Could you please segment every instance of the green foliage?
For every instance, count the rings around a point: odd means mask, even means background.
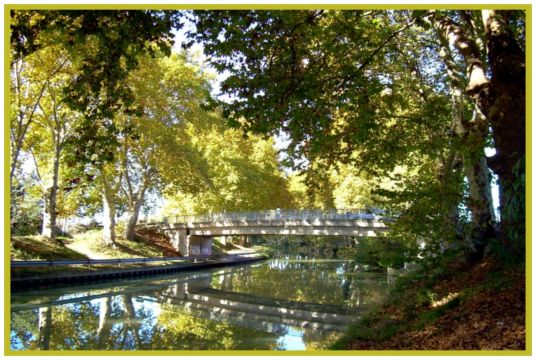
[[[11,186],[10,203],[10,223],[12,235],[27,235],[39,233],[42,225],[42,210],[43,206],[41,197],[38,189],[39,187],[35,180],[30,177],[24,178],[16,176]]]
[[[358,263],[368,265],[375,267],[388,268],[402,268],[405,263],[415,261],[416,259],[417,249],[404,242],[397,239],[379,237],[377,238],[360,238],[357,242],[356,253],[354,260]]]
[[[199,129],[209,115],[203,109],[209,89],[205,74],[199,69],[185,61],[185,54],[174,54],[167,58],[160,56],[155,59],[148,56],[140,58],[139,68],[131,73],[126,84],[135,94],[135,103],[143,111],[139,115],[127,115],[119,112],[113,119],[113,124],[121,134],[116,147],[115,159],[109,165],[106,172],[101,172],[101,179],[110,182],[117,191],[113,205],[121,211],[127,211],[132,218],[136,219],[148,193],[157,194],[174,191],[182,191],[187,194],[205,189],[210,182],[207,172],[207,164],[201,153],[195,146],[190,133],[192,128]]]
[[[244,137],[240,131],[226,128],[218,115],[214,114],[206,118],[207,122],[204,128],[194,125],[188,134],[195,146],[202,155],[202,159],[207,165],[206,181],[210,182],[209,187],[194,194],[189,194],[184,191],[176,192],[168,191],[168,200],[166,206],[165,213],[169,215],[188,214],[199,214],[212,212],[260,210],[291,207],[291,197],[283,174],[279,167],[273,139],[264,139],[259,136]]]
[[[411,248],[413,257],[418,243],[427,242],[421,255],[436,254],[446,248],[463,247],[460,231],[463,223],[458,215],[458,207],[463,201],[463,177],[456,159],[457,143],[452,135],[451,106],[445,68],[439,55],[439,45],[432,29],[412,26],[415,19],[421,19],[426,13],[371,11],[289,11],[237,11],[193,12],[198,32],[189,34],[194,41],[202,41],[216,68],[231,72],[221,89],[234,100],[222,105],[225,114],[247,131],[270,134],[282,131],[290,137],[289,155],[295,166],[306,167],[306,190],[299,185],[298,178],[291,179],[295,191],[301,195],[299,206],[374,207],[385,209],[388,215],[397,218],[391,229],[392,238],[399,246]],[[238,25],[239,32],[231,28]],[[303,165],[304,156],[308,161]]]
[[[126,157],[118,160],[133,168],[124,168],[122,172],[130,172],[132,177],[137,172],[151,172],[153,179],[149,179],[152,187],[157,183],[190,193],[204,187],[207,183],[206,164],[201,153],[197,150],[190,134],[192,128],[202,128],[206,118],[210,116],[204,109],[209,97],[209,85],[206,74],[200,69],[186,62],[186,54],[174,54],[169,57],[160,57],[154,60],[148,57],[140,59],[140,68],[132,73],[127,84],[136,95],[135,102],[143,111],[142,116],[116,116],[117,126],[125,132],[125,138],[119,142]]]
[[[384,134],[389,117],[401,109],[400,103],[409,102],[403,98],[408,94],[401,81],[408,67],[420,71],[417,60],[430,61],[438,56],[431,50],[417,55],[415,47],[429,42],[425,34],[416,32],[407,25],[409,14],[401,12],[391,14],[381,11],[231,11],[193,12],[198,32],[189,33],[193,41],[201,41],[218,71],[228,71],[232,74],[222,84],[222,91],[236,100],[222,104],[225,114],[230,116],[232,122],[248,130],[271,134],[282,130],[290,136],[289,157],[300,162],[303,155],[310,160],[318,156],[349,161],[356,145],[378,147],[376,134]],[[399,114],[399,121],[391,126],[403,127],[406,121],[418,126],[427,126],[423,118],[406,113]],[[433,75],[419,72],[420,80],[431,88]],[[414,142],[418,137],[405,137],[397,128],[399,142]],[[412,75],[408,85],[413,92],[421,86]],[[399,157],[386,151],[384,161],[392,161]],[[390,141],[388,145],[395,149],[400,146]],[[381,66],[376,59],[383,59]],[[241,116],[246,121],[237,121]]]
[[[137,111],[133,99],[133,95],[129,88],[121,85],[131,71],[138,66],[138,55],[147,53],[155,54],[157,49],[169,55],[173,36],[172,29],[180,27],[178,11],[84,10],[11,10],[11,47],[13,51],[13,59],[21,59],[47,46],[60,45],[68,50],[79,70],[77,77],[63,89],[65,103],[72,109],[84,113],[84,122],[77,127],[76,136],[71,137],[71,142],[78,158],[82,163],[89,162],[96,163],[112,159],[113,154],[109,151],[116,138],[116,129],[107,120],[123,109],[131,113]]]

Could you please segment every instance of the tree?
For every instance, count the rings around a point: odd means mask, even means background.
[[[154,59],[147,57],[140,59],[140,67],[131,73],[126,83],[135,96],[135,104],[142,110],[139,115],[119,113],[113,118],[113,125],[120,131],[114,160],[108,164],[101,166],[99,171],[105,209],[104,240],[107,245],[112,245],[115,241],[115,219],[118,207],[122,207],[129,215],[125,229],[125,239],[133,240],[140,210],[148,192],[162,193],[179,190],[190,193],[206,186],[205,162],[193,145],[188,129],[202,122],[206,114],[203,108],[208,95],[208,83],[200,70],[186,63],[184,55],[173,54],[170,58],[161,57]]]
[[[33,125],[28,131],[24,145],[25,150],[29,152],[34,160],[35,169],[42,186],[44,203],[42,235],[55,240],[56,236],[56,221],[58,213],[58,194],[61,185],[60,168],[64,149],[77,124],[81,119],[81,115],[67,108],[61,99],[61,93],[64,87],[71,83],[76,74],[66,52],[57,47],[51,47],[35,52],[24,60],[33,73],[50,73],[51,69],[55,69],[55,75],[49,78],[37,104],[39,111],[34,114]]]
[[[410,169],[423,168],[438,170],[434,175],[433,184],[455,180],[450,174],[454,169],[443,165],[449,158],[448,149],[451,144],[445,137],[448,127],[445,93],[440,86],[433,86],[436,80],[442,81],[432,69],[438,56],[429,47],[430,39],[412,26],[415,21],[409,12],[318,11],[279,12],[275,11],[244,11],[240,12],[196,12],[198,30],[192,37],[203,42],[217,69],[230,71],[231,75],[222,85],[222,89],[235,100],[222,105],[233,122],[239,115],[246,119],[242,126],[247,130],[268,133],[283,131],[290,136],[290,157],[299,162],[304,158],[308,159],[310,179],[318,181],[331,165],[350,164],[360,172],[364,171],[372,177],[390,176],[398,165]],[[428,199],[432,196],[438,204],[456,201],[461,197],[438,196],[428,187],[420,192]],[[398,211],[420,208],[419,197],[408,203],[408,197],[399,200]],[[431,213],[434,218],[445,219],[444,210],[453,206],[440,206],[441,211]],[[429,183],[431,179],[427,177],[418,181],[420,185]],[[415,50],[423,47],[427,50],[420,53]],[[236,26],[245,36],[237,35]],[[421,223],[412,222],[410,228]]]
[[[13,62],[11,68],[11,87],[10,136],[10,152],[11,156],[10,177],[12,183],[14,175],[18,166],[19,158],[27,134],[32,125],[42,97],[49,84],[51,78],[55,76],[65,65],[67,60],[65,57],[64,61],[54,63],[52,67],[40,67],[38,71],[27,66],[33,60],[25,61],[19,59]],[[34,57],[34,65],[36,61],[35,55]]]
[[[12,69],[21,60],[39,50],[49,46],[58,45],[66,49],[73,59],[78,60],[81,65],[76,80],[64,89],[63,95],[65,103],[72,109],[84,114],[84,121],[77,128],[76,136],[71,141],[76,142],[77,156],[81,162],[101,162],[111,159],[116,130],[107,120],[120,110],[135,112],[133,105],[133,95],[127,87],[121,86],[129,73],[138,66],[138,55],[143,54],[156,54],[156,49],[170,55],[174,28],[181,28],[178,11],[106,10],[11,10],[11,29]],[[102,138],[94,137],[97,132],[106,132]],[[14,152],[14,159],[16,163],[18,153]]]
[[[279,165],[273,139],[263,139],[259,136],[244,138],[240,131],[227,128],[219,115],[213,114],[208,119],[204,127],[193,127],[189,135],[208,165],[207,176],[211,183],[206,189],[192,194],[188,194],[182,191],[169,193],[165,212],[169,215],[194,214],[203,214],[211,212],[263,210],[279,208],[289,208],[291,204],[291,196],[287,188],[287,184]]]
[[[121,154],[117,160],[121,162],[122,180],[120,186],[121,193],[126,201],[126,206],[129,216],[125,234],[126,239],[132,240],[140,209],[144,201],[146,192],[150,191],[165,192],[170,188],[190,193],[203,188],[207,182],[206,175],[206,165],[202,157],[195,149],[188,128],[199,126],[207,115],[203,107],[208,97],[208,83],[200,69],[186,63],[184,55],[173,54],[170,58],[161,58],[157,60],[144,59],[139,70],[131,74],[129,84],[136,95],[136,101],[143,110],[143,116],[121,116],[117,117],[121,127],[129,130],[133,135],[126,135],[120,139]]]
[[[501,228],[503,243],[513,256],[522,259],[524,252],[525,228],[525,131],[525,55],[519,40],[524,41],[524,30],[520,31],[521,39],[516,38],[516,28],[524,29],[524,17],[520,12],[510,11],[483,10],[481,14],[461,10],[458,23],[449,13],[433,12],[431,16],[442,36],[451,42],[464,61],[468,80],[465,91],[473,100],[477,109],[482,115],[484,126],[491,126],[496,154],[488,160],[488,164],[498,176],[500,189]],[[481,18],[482,25],[476,23]],[[492,77],[486,75],[488,70]]]
[[[395,166],[403,164],[410,169],[435,169],[434,184],[439,184],[445,197],[434,196],[430,186],[425,192],[443,204],[437,216],[456,234],[460,219],[459,204],[463,200],[461,166],[470,186],[469,203],[475,230],[470,238],[475,260],[482,255],[485,244],[493,234],[493,219],[489,204],[489,176],[483,160],[483,149],[487,140],[486,126],[469,129],[471,122],[463,120],[451,111],[475,112],[474,122],[491,125],[498,152],[515,154],[509,163],[509,174],[523,154],[524,141],[518,141],[515,149],[502,149],[498,137],[516,139],[523,136],[524,100],[524,77],[522,55],[507,21],[507,13],[489,12],[484,27],[475,26],[476,12],[451,11],[465,25],[462,29],[445,12],[433,12],[437,31],[416,26],[429,13],[401,11],[232,11],[194,12],[197,31],[189,33],[192,41],[202,41],[209,57],[219,71],[228,71],[231,75],[222,83],[222,91],[232,99],[222,105],[232,124],[242,126],[245,130],[271,134],[282,130],[290,136],[290,156],[299,160],[303,157],[313,160],[317,157],[351,163],[359,167],[374,163],[371,174],[392,171]],[[470,84],[464,91],[474,100],[468,103],[456,103],[453,97],[460,88],[447,73],[454,69],[440,57],[445,38],[452,43],[465,61],[467,73],[457,78]],[[515,89],[521,99],[513,112],[516,126],[499,131],[509,135],[497,135],[502,120],[492,120],[493,113],[487,110],[485,101],[493,99],[496,112],[501,106],[498,99],[504,102],[506,88]],[[475,44],[480,31],[486,29],[489,61],[500,61],[506,65],[491,67],[498,84],[487,98],[488,82],[485,77],[484,62]],[[514,211],[517,227],[523,227],[521,195],[513,195],[514,183],[499,174],[502,197],[501,210],[508,215],[508,195],[519,208]],[[515,224],[501,216],[503,233]],[[500,38],[507,46],[499,51],[494,48]],[[503,78],[509,70],[514,76],[511,84]],[[511,57],[501,51],[512,45]],[[495,27],[497,34],[492,34],[491,27]],[[246,118],[245,122],[236,122],[240,118]],[[421,179],[413,184],[425,184]],[[523,22],[517,13],[518,24]]]
[[[109,163],[99,166],[98,171],[98,179],[99,187],[101,192],[103,208],[103,242],[105,246],[112,247],[116,247],[116,237],[115,233],[116,219],[116,214],[117,198],[121,181],[121,174],[120,170],[115,163]]]
[[[467,101],[464,96],[463,85],[467,80],[464,73],[452,52],[448,42],[441,30],[441,26],[437,21],[434,26],[441,44],[440,54],[445,64],[450,84],[452,128],[457,143],[459,147],[456,155],[463,164],[465,177],[468,183],[469,200],[467,204],[471,212],[473,220],[472,234],[473,244],[472,255],[476,260],[483,256],[485,247],[490,239],[495,238],[495,217],[491,192],[491,174],[488,168],[484,149],[488,136],[488,129],[485,118],[477,107],[472,110],[472,118],[468,120]]]

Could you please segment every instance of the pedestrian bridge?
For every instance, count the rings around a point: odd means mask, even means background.
[[[212,238],[219,236],[244,236],[249,237],[257,235],[309,235],[342,236],[373,237],[384,232],[388,229],[385,218],[376,213],[365,210],[343,210],[339,209],[323,210],[281,210],[277,209],[265,211],[222,213],[199,215],[188,215],[167,217],[162,222],[150,225],[156,226],[163,232],[170,237],[175,248],[180,251],[183,256],[198,255],[209,255],[212,247]]]

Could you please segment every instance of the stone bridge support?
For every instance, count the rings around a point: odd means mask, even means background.
[[[211,236],[190,235],[187,228],[178,228],[174,229],[167,229],[163,232],[170,238],[174,248],[180,252],[182,256],[211,255],[212,255],[212,244],[213,240]]]
[[[209,236],[188,235],[187,240],[189,244],[189,255],[185,256],[208,255],[212,255],[212,248],[213,238]]]

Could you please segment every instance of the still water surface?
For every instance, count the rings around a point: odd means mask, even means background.
[[[199,350],[203,349],[220,350],[243,349],[302,350],[324,349],[340,337],[350,323],[363,314],[370,305],[381,301],[387,292],[388,280],[385,274],[361,272],[353,261],[293,259],[287,258],[274,259],[253,265],[112,282],[73,287],[56,288],[13,293],[11,300],[11,349],[68,349]]]

